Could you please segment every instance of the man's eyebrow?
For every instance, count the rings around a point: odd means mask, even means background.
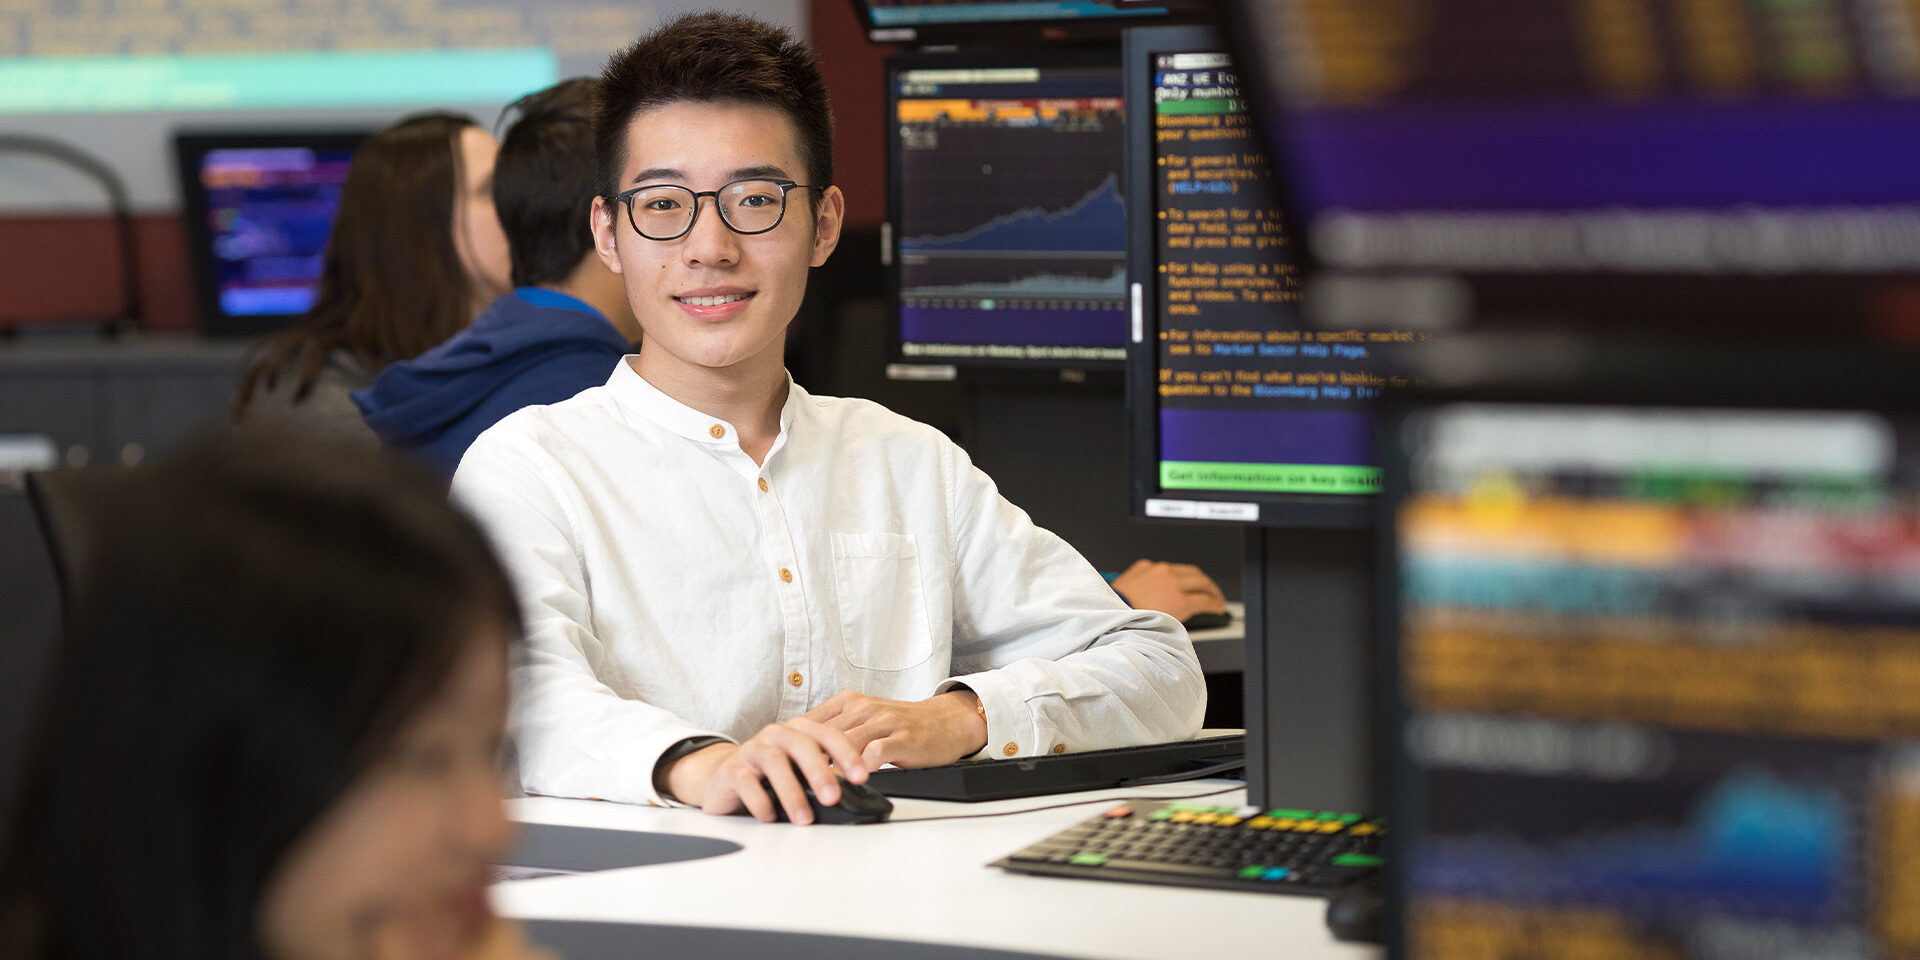
[[[764,164],[734,169],[727,174],[729,180],[760,178],[790,179],[785,169],[777,165]],[[684,184],[688,177],[687,172],[674,168],[648,168],[635,175],[630,182],[635,184],[654,181],[664,181]]]
[[[737,168],[731,172],[730,179],[764,178],[790,179],[785,170],[777,165],[759,165],[749,167]]]

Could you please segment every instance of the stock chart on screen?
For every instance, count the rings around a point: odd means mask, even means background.
[[[1124,114],[1118,65],[1002,64],[979,66],[895,66],[893,249],[900,354],[907,360],[1052,365],[1118,361],[1124,358],[1125,216],[1120,174]]]

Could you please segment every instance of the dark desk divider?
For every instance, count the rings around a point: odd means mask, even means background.
[[[717,838],[532,823],[522,824],[518,847],[508,856],[505,866],[523,869],[512,874],[517,878],[527,878],[549,871],[556,873],[576,873],[701,859],[739,851],[742,845]]]
[[[568,960],[736,960],[949,960],[1062,960],[1057,956],[888,939],[671,925],[535,920],[526,922],[527,936],[536,944],[555,951]]]

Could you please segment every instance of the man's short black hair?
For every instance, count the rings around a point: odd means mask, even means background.
[[[494,172],[493,193],[496,211],[508,243],[512,282],[517,286],[557,284],[567,279],[593,249],[589,213],[595,192],[593,115],[596,81],[579,76],[517,99],[502,114],[518,114],[501,141]]]
[[[832,184],[833,122],[829,96],[812,52],[787,31],[750,17],[721,13],[699,13],[678,17],[612,56],[602,73],[595,121],[600,196],[610,196],[623,188],[618,183],[625,162],[628,126],[637,114],[651,108],[684,101],[735,103],[772,107],[793,120],[807,184],[823,188]],[[817,207],[822,190],[805,191]]]

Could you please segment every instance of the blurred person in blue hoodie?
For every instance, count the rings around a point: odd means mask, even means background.
[[[595,190],[596,161],[592,136],[593,79],[576,77],[521,98],[506,109],[517,117],[501,143],[493,181],[495,207],[507,237],[514,290],[498,298],[467,328],[411,360],[391,364],[367,387],[351,394],[369,427],[389,446],[414,453],[450,477],[475,436],[521,407],[559,402],[587,388],[602,385],[641,335],[620,280],[595,255],[589,217]]]

